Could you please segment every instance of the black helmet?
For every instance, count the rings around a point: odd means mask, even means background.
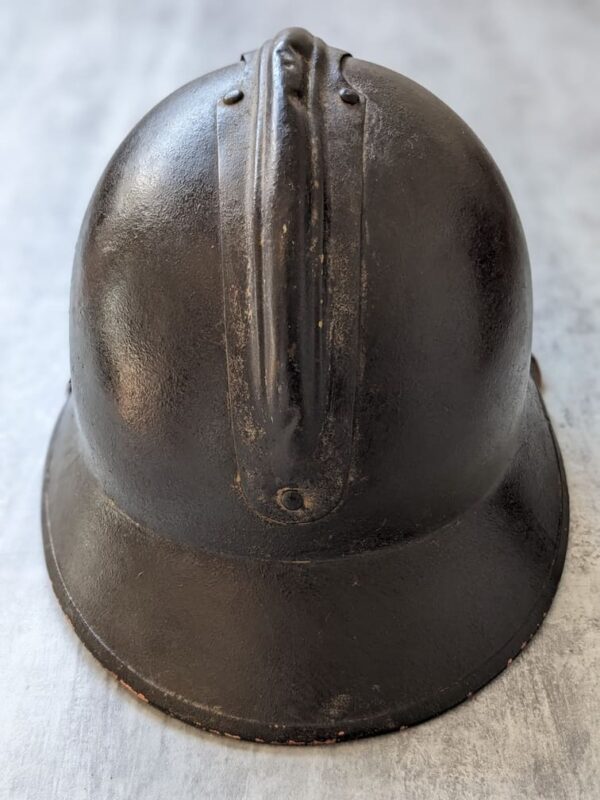
[[[375,734],[419,722],[463,700],[503,669],[534,634],[551,602],[563,565],[568,529],[568,498],[559,450],[530,368],[532,318],[530,272],[523,232],[508,190],[490,156],[461,118],[411,80],[333,49],[301,29],[290,29],[231,66],[188,84],[153,109],[122,143],[99,183],[84,220],[75,258],[71,305],[71,392],[57,425],[47,461],[43,516],[47,562],[57,595],[83,641],[104,665],[153,705],[202,728],[257,741],[309,743]]]

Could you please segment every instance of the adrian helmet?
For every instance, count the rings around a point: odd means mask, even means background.
[[[523,231],[506,185],[489,154],[465,123],[442,102],[407,78],[329,47],[304,30],[290,28],[235,64],[184,86],[153,109],[124,140],[100,180],[85,216],[75,256],[70,321],[72,387],[51,442],[45,479],[43,517],[47,562],[57,596],[83,642],[105,666],[152,704],[201,728],[256,741],[302,743],[334,741],[388,731],[419,722],[462,701],[506,667],[538,628],[552,600],[562,570],[568,530],[567,488],[556,441],[530,368],[532,311],[530,271]]]

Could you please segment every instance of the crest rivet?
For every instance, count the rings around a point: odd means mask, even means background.
[[[349,87],[345,87],[340,90],[339,94],[342,100],[346,103],[353,105],[359,102],[360,98],[357,92],[353,89]]]
[[[238,102],[243,99],[244,95],[243,91],[240,89],[233,89],[224,95],[223,100],[224,104],[228,105],[232,105]]]

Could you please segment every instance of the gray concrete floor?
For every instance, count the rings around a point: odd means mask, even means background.
[[[592,799],[600,796],[599,602],[600,456],[600,110],[600,3],[596,0],[506,0],[496,3],[375,0],[328,5],[322,0],[272,2],[147,0],[137,3],[121,0],[53,2],[2,0],[0,18],[0,797],[21,800],[32,798],[304,798],[495,798]],[[47,440],[63,399],[68,372],[67,309],[72,252],[85,206],[104,164],[127,131],[149,107],[185,81],[225,64],[290,24],[302,24],[335,45],[409,75],[442,97],[475,129],[495,157],[513,193],[530,245],[535,291],[535,350],[544,371],[547,401],[563,449],[572,497],[572,533],[563,581],[548,619],[521,659],[470,702],[418,728],[372,740],[327,748],[285,749],[229,742],[188,728],[135,701],[89,656],[65,621],[52,594],[43,563],[39,521],[40,479]]]

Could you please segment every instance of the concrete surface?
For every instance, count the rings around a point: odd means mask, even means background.
[[[600,796],[599,602],[600,456],[600,108],[598,98],[600,3],[593,0],[512,0],[499,3],[378,0],[331,3],[147,0],[143,2],[48,2],[1,0],[0,23],[0,797],[12,800],[224,798],[434,798],[438,800],[496,798],[591,799]],[[39,518],[41,472],[48,438],[63,399],[68,372],[67,311],[71,260],[78,227],[95,181],[121,138],[149,107],[188,79],[230,62],[289,24],[303,24],[333,44],[411,75],[452,105],[478,133],[497,160],[513,192],[529,242],[535,289],[535,349],[544,373],[547,400],[564,453],[572,498],[572,531],[563,583],[544,627],[515,665],[468,703],[421,727],[381,738],[327,748],[285,749],[234,743],[191,729],[137,702],[94,662],[66,623],[50,588],[43,563]]]

